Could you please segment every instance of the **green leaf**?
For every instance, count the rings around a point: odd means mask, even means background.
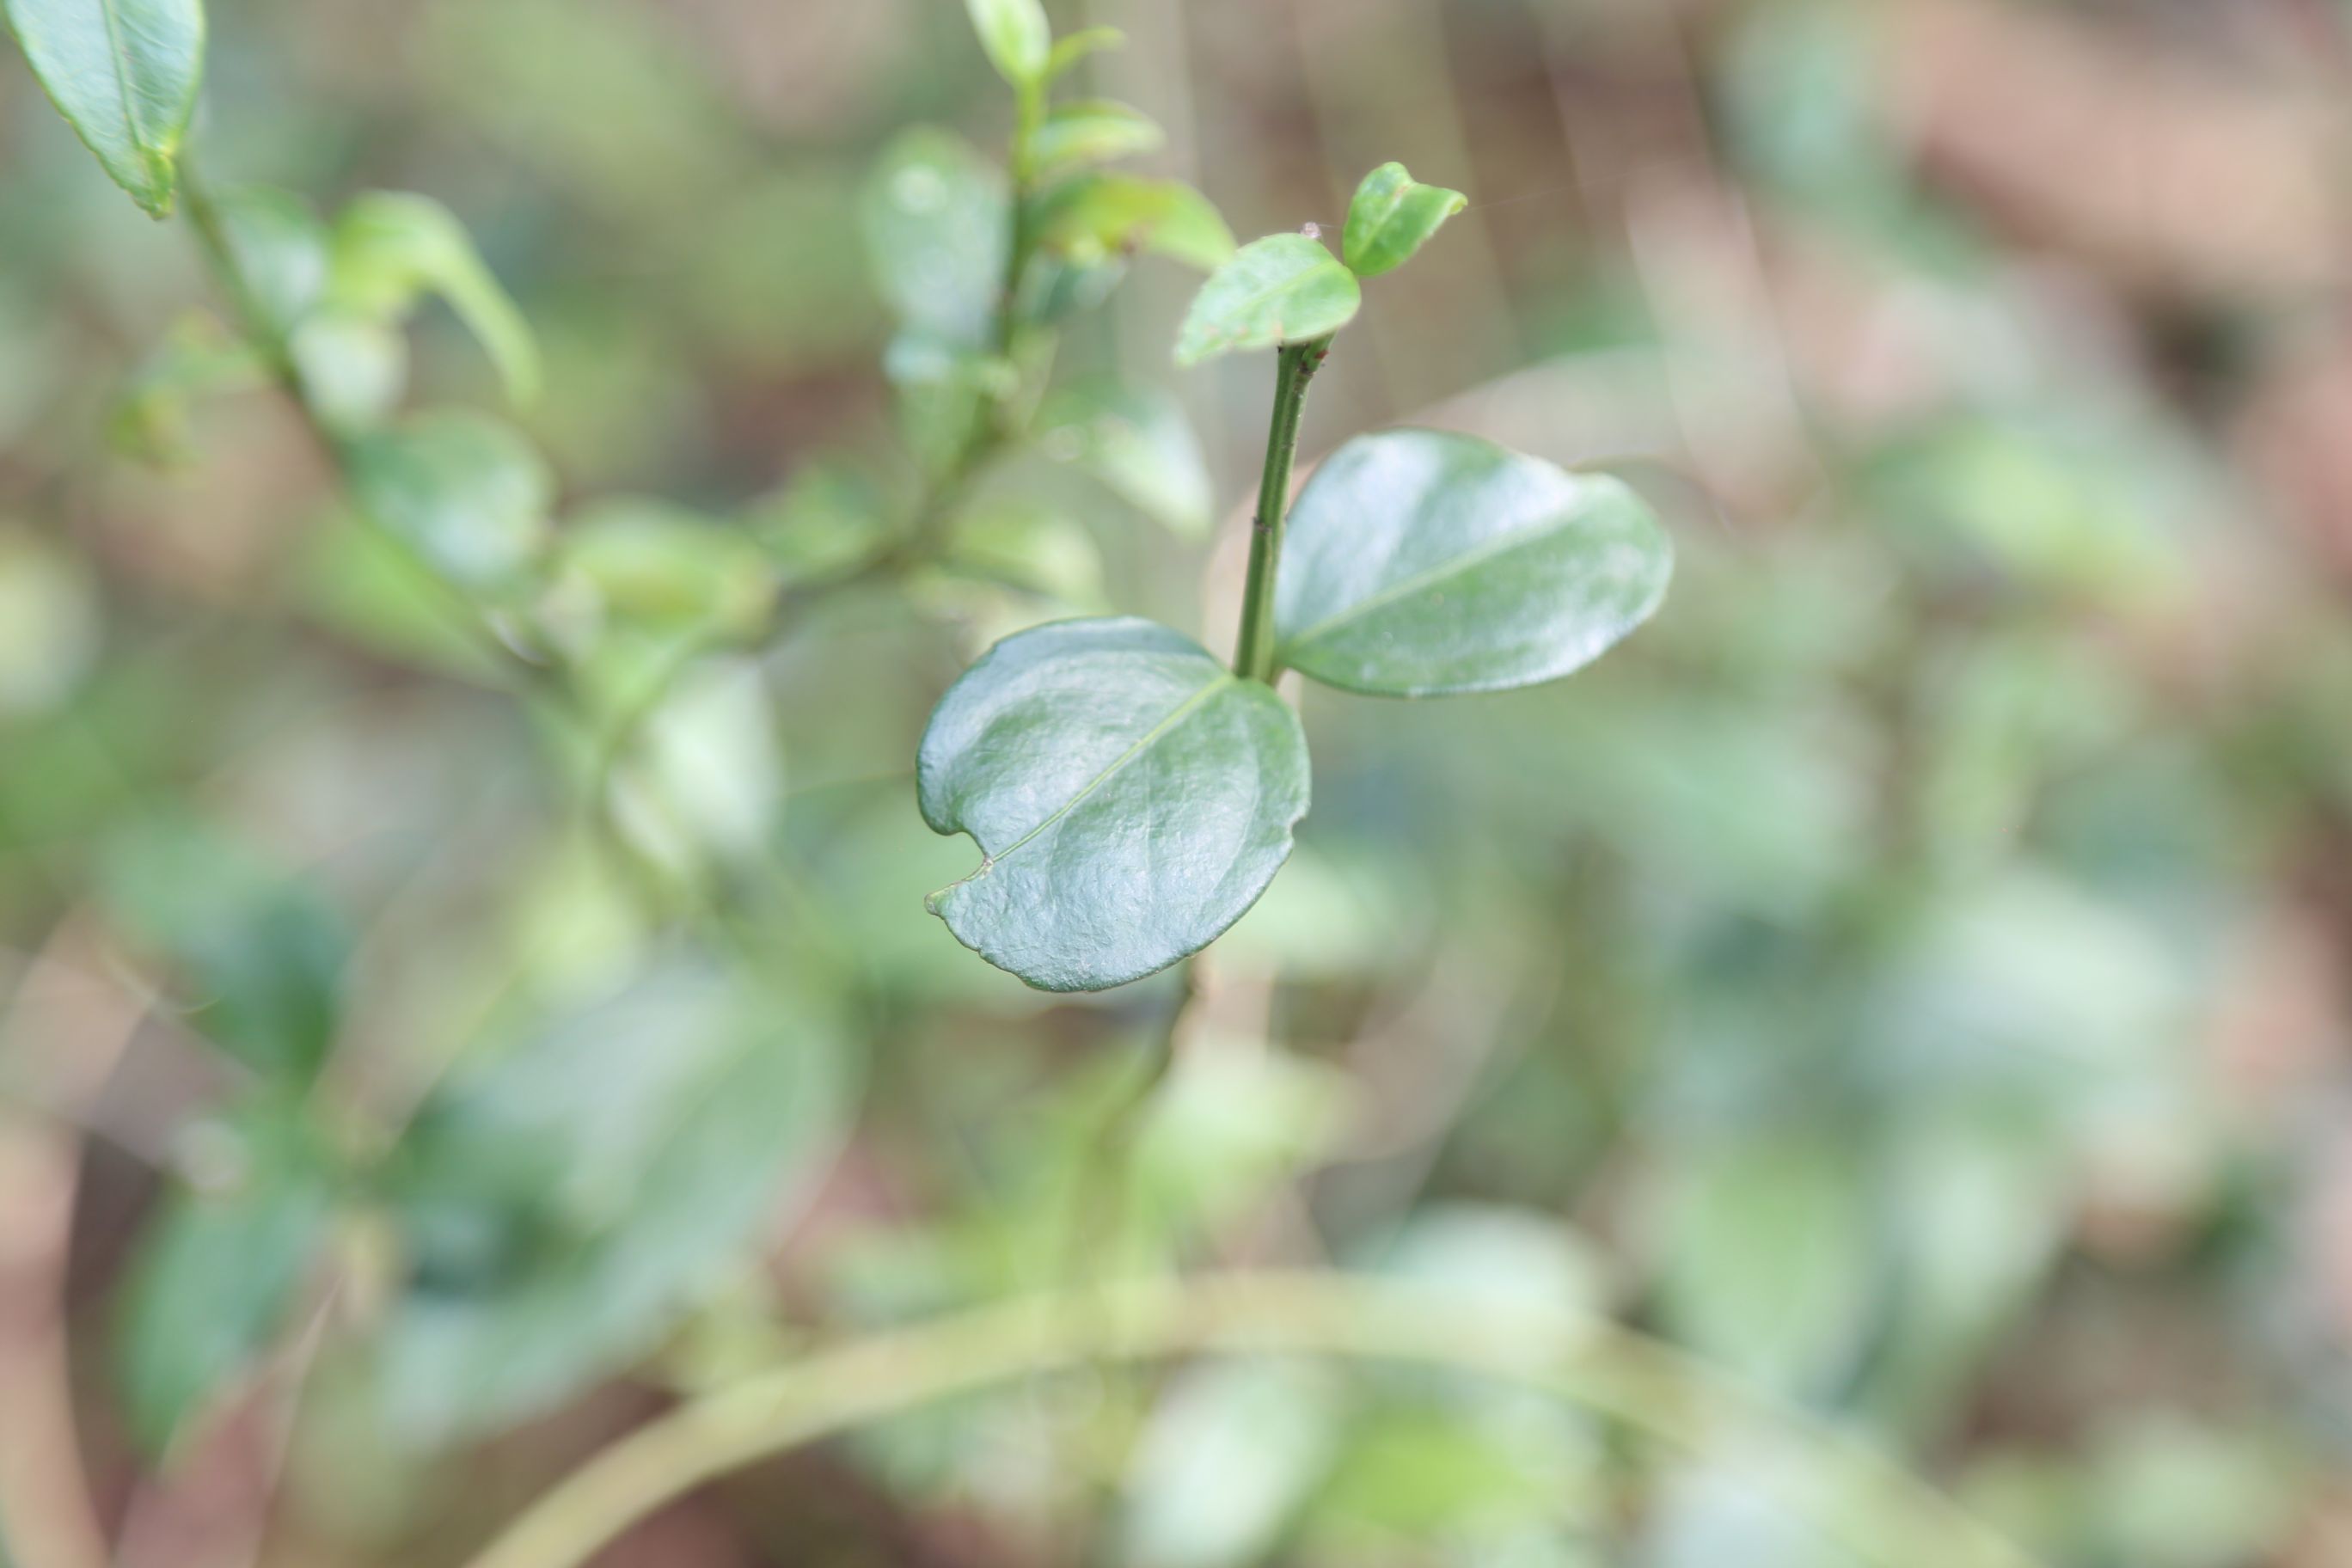
[[[1006,80],[1018,88],[1041,83],[1051,61],[1052,34],[1041,0],[967,0],[971,19],[983,48],[992,65]]]
[[[1089,265],[1146,249],[1207,270],[1224,265],[1235,253],[1231,230],[1205,196],[1182,182],[1097,173],[1076,176],[1052,186],[1039,198],[1033,224],[1039,249],[1081,265]]]
[[[407,342],[394,328],[372,316],[331,306],[311,311],[300,323],[286,346],[298,372],[308,409],[322,423],[337,432],[354,433],[378,425],[396,410],[408,378]]]
[[[1306,742],[1295,713],[1264,684],[1238,679],[1196,644],[1169,628],[1132,617],[1058,622],[1006,638],[974,665],[941,700],[923,737],[917,763],[920,810],[937,833],[969,833],[986,857],[979,870],[927,900],[961,942],[1034,986],[1055,991],[1100,990],[1150,974],[1209,944],[1254,903],[1290,852],[1293,827],[1308,805]]]
[[[252,344],[232,335],[214,318],[196,314],[179,323],[129,382],[110,412],[108,428],[110,442],[125,455],[163,467],[179,466],[194,458],[187,428],[190,404],[201,397],[224,392],[256,389],[268,384],[268,371]]]
[[[1055,107],[1032,138],[1031,155],[1042,178],[1157,150],[1165,141],[1160,128],[1141,112],[1124,104],[1105,100],[1080,100]]]
[[[958,520],[949,544],[948,563],[966,575],[1040,595],[1080,610],[1102,604],[1103,563],[1093,536],[1076,521],[1053,510],[1023,501],[989,500],[971,507]]]
[[[478,341],[497,368],[511,402],[523,406],[537,399],[542,371],[536,342],[526,320],[482,258],[462,224],[446,207],[430,198],[408,194],[372,193],[353,200],[338,217],[333,237],[332,297],[337,304],[355,313],[394,320],[404,315],[420,295],[432,292],[445,300]]]
[[[1242,248],[1204,283],[1180,329],[1176,353],[1178,363],[1190,365],[1224,353],[1280,346],[1330,336],[1355,316],[1361,300],[1356,278],[1316,239],[1301,234],[1281,234],[1262,238]]]
[[[353,940],[339,914],[314,888],[274,867],[247,847],[194,822],[153,821],[111,843],[101,866],[106,906],[130,939],[169,965],[189,989],[187,1022],[251,1069],[292,1089],[313,1079],[335,1039],[341,1013],[341,990]]]
[[[401,541],[444,577],[472,589],[495,592],[514,587],[538,556],[545,540],[555,483],[543,460],[520,435],[497,420],[467,411],[437,411],[352,442],[347,448],[347,469],[358,506],[372,522]]]
[[[1402,163],[1391,162],[1373,170],[1360,185],[1350,204],[1342,238],[1345,263],[1359,278],[1369,278],[1391,270],[1410,258],[1447,219],[1465,209],[1467,199],[1459,192],[1413,182]]]
[[[1056,40],[1051,48],[1045,73],[1045,80],[1049,83],[1059,79],[1094,53],[1125,47],[1126,36],[1118,27],[1097,26],[1080,30]]]
[[[266,187],[243,186],[220,190],[212,195],[223,237],[233,257],[250,307],[273,339],[284,342],[305,315],[318,304],[326,285],[329,266],[327,232],[305,203],[291,193]]]
[[[876,282],[886,302],[908,329],[969,348],[988,342],[1003,287],[1011,232],[1011,205],[1003,172],[961,140],[935,128],[919,127],[902,133],[887,147],[864,193],[861,208],[862,226]]]
[[[1276,660],[1328,685],[1373,695],[1416,696],[1501,689],[1557,679],[1590,662],[1646,619],[1661,603],[1672,568],[1671,545],[1646,507],[1618,479],[1573,474],[1474,437],[1430,430],[1396,430],[1356,438],[1319,466],[1291,511],[1276,598]]]
[[[278,1337],[329,1233],[332,1201],[331,1179],[302,1127],[252,1115],[236,1124],[199,1126],[189,1140],[191,1163],[201,1167],[202,1188],[174,1187],[142,1233],[131,1268],[114,1346],[124,1408],[134,1436],[151,1452],[161,1452],[229,1381],[252,1366]]]
[[[558,1016],[518,1047],[462,1072],[429,1103],[394,1160],[388,1182],[415,1270],[383,1338],[382,1394],[391,1426],[413,1439],[435,1440],[531,1416],[646,1354],[696,1295],[710,1289],[784,1205],[811,1188],[835,1151],[853,1086],[838,1026],[818,1001],[683,955],[666,960],[605,996]]]
[[[1037,447],[1047,458],[1083,468],[1134,506],[1184,538],[1202,538],[1208,532],[1214,504],[1213,483],[1197,438],[1176,400],[1160,390],[1129,387],[1105,376],[1076,381],[1048,395],[1037,417]]]
[[[658,500],[611,497],[572,518],[560,536],[562,567],[593,587],[602,615],[629,625],[666,633],[741,633],[757,626],[772,595],[773,580],[761,543],[748,530],[728,527]]]
[[[150,215],[160,218],[171,213],[177,184],[179,151],[195,104],[202,70],[205,24],[200,0],[5,0],[5,13],[36,76],[58,109],[110,174]]]

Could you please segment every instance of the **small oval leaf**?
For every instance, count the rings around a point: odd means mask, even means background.
[[[517,432],[497,420],[467,412],[443,411],[419,416],[394,428],[352,441],[347,447],[347,469],[360,509],[372,522],[397,539],[445,578],[482,593],[496,593],[516,586],[546,542],[554,482],[542,458]]]
[[[1472,437],[1430,430],[1396,430],[1359,437],[1342,447],[1318,467],[1291,511],[1276,594],[1277,661],[1327,684],[1371,695],[1420,696],[1508,689],[1559,678],[1590,662],[1646,619],[1661,603],[1672,568],[1671,544],[1645,505],[1623,483],[1607,476],[1577,475]]]
[[[1235,255],[1234,236],[1207,197],[1182,182],[1112,174],[1077,175],[1052,186],[1038,200],[1032,222],[1039,248],[1049,254],[1087,267],[1138,250],[1150,250],[1207,270],[1223,266]]]
[[[1207,280],[1192,303],[1180,331],[1176,352],[1177,363],[1189,365],[1224,353],[1281,346],[1328,336],[1353,319],[1361,300],[1356,278],[1316,239],[1301,234],[1282,234],[1262,238],[1242,248]]]
[[[1048,68],[1053,43],[1049,23],[1040,0],[967,0],[971,19],[983,48],[994,68],[1009,82],[1021,88],[1042,81]]]
[[[1034,986],[1054,991],[1097,991],[1148,975],[1208,945],[1254,903],[1290,853],[1293,826],[1307,809],[1308,774],[1305,739],[1295,713],[1265,684],[1239,679],[1189,637],[1146,620],[1120,617],[1053,623],[1004,639],[975,664],[940,700],[920,744],[918,771],[920,809],[935,832],[970,834],[986,856],[979,870],[927,900],[961,942]]]
[[[1413,182],[1402,163],[1391,162],[1373,170],[1360,185],[1350,204],[1342,238],[1345,264],[1360,279],[1389,272],[1407,260],[1452,216],[1465,209],[1467,199],[1459,192]]]
[[[204,58],[205,20],[200,0],[5,0],[5,12],[35,74],[55,105],[110,174],[151,216],[169,216],[178,183],[177,157],[196,99]]]
[[[1149,117],[1124,104],[1105,100],[1081,100],[1055,107],[1033,136],[1029,152],[1038,175],[1043,178],[1153,151],[1164,142],[1164,133]]]

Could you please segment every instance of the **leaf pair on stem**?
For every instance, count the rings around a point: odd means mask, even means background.
[[[1204,948],[1251,907],[1286,860],[1310,795],[1307,742],[1296,714],[1269,684],[1284,668],[1350,692],[1403,698],[1500,690],[1563,677],[1601,655],[1656,610],[1671,572],[1671,547],[1648,509],[1615,479],[1580,475],[1466,436],[1410,428],[1359,437],[1334,452],[1290,506],[1289,480],[1306,392],[1336,335],[1360,310],[1360,280],[1402,266],[1465,203],[1460,194],[1412,181],[1401,163],[1376,168],[1355,194],[1337,258],[1312,234],[1276,234],[1243,247],[1208,279],[1181,325],[1175,353],[1183,364],[1234,351],[1276,348],[1279,365],[1235,661],[1230,669],[1181,632],[1132,617],[1056,622],[1005,639],[975,664],[942,699],[919,748],[919,803],[934,830],[970,833],[985,856],[976,871],[928,900],[962,942],[1036,987],[1066,991],[1102,989],[1148,975]]]

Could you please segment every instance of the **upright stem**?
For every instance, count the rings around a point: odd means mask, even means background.
[[[1252,535],[1239,637],[1234,662],[1235,672],[1245,678],[1269,683],[1276,673],[1273,635],[1274,593],[1304,402],[1308,384],[1330,351],[1330,337],[1284,346],[1279,352],[1276,384]]]

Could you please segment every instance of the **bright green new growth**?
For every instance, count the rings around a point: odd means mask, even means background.
[[[1277,380],[1252,535],[1238,647],[1230,672],[1180,633],[1135,619],[1066,622],[1008,637],[971,668],[936,709],[919,750],[921,809],[936,831],[971,834],[985,856],[978,870],[929,900],[960,941],[1034,985],[1051,990],[1100,989],[1148,974],[1204,947],[1249,909],[1286,858],[1309,790],[1303,733],[1271,684],[1285,667],[1339,689],[1399,698],[1504,689],[1559,678],[1595,659],[1656,611],[1672,569],[1668,539],[1634,492],[1612,478],[1579,476],[1470,437],[1411,429],[1358,437],[1328,459],[1292,510],[1287,501],[1305,395],[1338,333],[1361,307],[1358,279],[1401,266],[1465,205],[1460,194],[1418,184],[1393,163],[1365,179],[1348,216],[1344,265],[1311,233],[1271,235],[1238,250],[1208,278],[1181,324],[1175,354],[1182,364],[1244,349],[1277,348]]]
[[[1465,209],[1467,200],[1461,193],[1412,181],[1402,163],[1392,162],[1374,169],[1361,183],[1352,199],[1344,228],[1342,252],[1346,266],[1360,279],[1386,273],[1410,259],[1447,219]]]
[[[37,77],[57,108],[114,179],[143,210],[159,218],[170,215],[179,178],[179,151],[196,101],[205,39],[205,19],[199,0],[5,0],[5,14]]]
[[[1039,0],[968,0],[968,7],[975,31],[991,62],[1008,83],[1025,90],[1043,83],[1052,64],[1052,40],[1049,23]]]
[[[1192,303],[1180,329],[1176,349],[1177,363],[1187,366],[1223,353],[1304,342],[1330,336],[1354,317],[1361,302],[1356,278],[1317,239],[1305,234],[1281,234],[1262,238],[1242,248],[1213,274]]]

